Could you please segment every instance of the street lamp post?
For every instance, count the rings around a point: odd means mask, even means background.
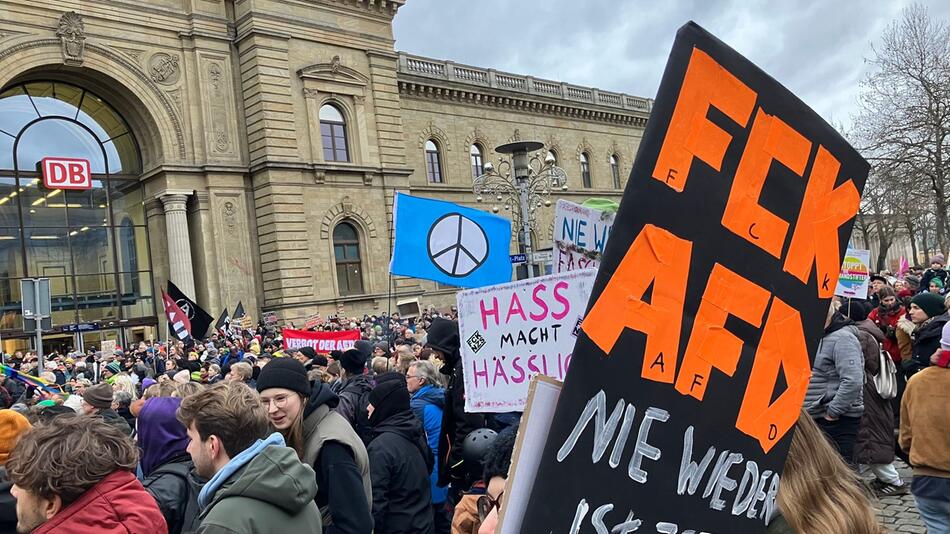
[[[535,277],[535,269],[532,260],[533,253],[531,231],[536,225],[536,212],[543,206],[550,206],[551,202],[548,198],[552,190],[566,190],[566,172],[558,166],[550,153],[543,161],[534,153],[544,148],[544,144],[537,141],[517,141],[497,146],[495,151],[501,154],[511,154],[511,163],[503,159],[497,170],[490,162],[485,164],[484,173],[473,179],[473,190],[477,202],[483,202],[487,198],[492,204],[492,212],[498,213],[500,204],[510,212],[519,230],[519,240],[524,246],[528,277]]]

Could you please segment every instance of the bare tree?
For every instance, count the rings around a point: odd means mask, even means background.
[[[950,28],[945,22],[932,19],[925,7],[915,4],[904,9],[901,16],[885,30],[879,47],[875,47],[870,62],[875,69],[862,81],[861,112],[856,121],[857,134],[861,137],[865,153],[875,166],[899,167],[919,184],[924,183],[933,206],[935,247],[945,253],[948,249],[948,194],[950,181]],[[898,193],[892,188],[906,180],[884,180],[885,195]],[[924,232],[922,236],[927,252],[927,236]]]

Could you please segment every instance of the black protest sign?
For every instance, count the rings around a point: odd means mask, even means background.
[[[557,533],[598,532],[762,532],[776,509],[775,493],[805,392],[839,269],[869,165],[831,127],[778,82],[692,22],[679,31],[607,245],[524,520],[532,532]]]

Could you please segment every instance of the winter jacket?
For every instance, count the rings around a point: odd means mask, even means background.
[[[132,432],[132,428],[129,426],[128,422],[115,411],[111,409],[100,409],[96,414],[100,417],[107,423],[114,426],[127,436],[131,436]]]
[[[0,533],[5,534],[12,534],[16,532],[17,519],[16,508],[16,500],[11,493],[12,483],[9,479],[5,467],[0,466]]]
[[[193,465],[190,455],[186,454],[173,458],[154,469],[152,473],[142,481],[143,486],[156,501],[167,524],[170,534],[175,534],[191,532],[197,527],[198,508],[197,503],[197,496],[204,482],[193,470]]]
[[[368,448],[373,490],[372,510],[375,528],[373,534],[430,534],[434,532],[433,518],[427,464],[425,456],[430,454],[420,424],[409,411],[394,414],[375,425],[375,435]]]
[[[894,425],[893,410],[890,400],[883,399],[878,393],[873,379],[880,373],[881,342],[885,339],[882,331],[869,319],[855,323],[858,329],[858,337],[864,356],[865,381],[863,391],[864,408],[854,449],[856,462],[860,464],[890,464],[894,458],[894,442],[893,429]]]
[[[303,431],[304,447],[302,460],[314,469],[317,488],[315,502],[320,510],[325,534],[369,534],[373,528],[371,512],[372,488],[368,457],[365,446],[348,421],[333,409],[338,405],[338,398],[328,385],[316,382],[304,411]]]
[[[864,357],[856,335],[857,329],[848,319],[836,313],[826,329],[813,364],[812,374],[807,389],[804,405],[807,412],[814,418],[820,418],[827,414],[834,418],[842,416],[861,417],[863,409]]]
[[[868,319],[876,325],[884,335],[883,347],[896,364],[900,366],[901,356],[897,335],[897,327],[898,321],[907,314],[905,308],[899,304],[889,310],[881,306],[874,308],[869,314]]]
[[[413,394],[410,402],[413,413],[422,426],[429,446],[432,452],[434,461],[438,464],[438,448],[442,422],[445,396],[444,389],[430,385],[425,385]],[[438,470],[437,466],[430,475],[430,490],[433,504],[441,504],[447,500],[448,488],[438,486]]]
[[[199,496],[199,505],[204,505],[199,520],[198,534],[261,534],[318,533],[322,528],[319,511],[313,500],[316,494],[313,470],[298,459],[294,450],[284,446],[280,434],[273,434],[266,440],[261,440],[236,456],[208,481]]]
[[[33,534],[94,532],[98,534],[144,534],[167,533],[167,526],[159,508],[132,473],[127,471],[116,471],[107,476],[52,518],[33,531]]]
[[[372,432],[369,427],[368,418],[365,411],[368,393],[373,389],[373,383],[367,375],[356,375],[345,379],[337,392],[339,403],[336,409],[353,427],[366,445],[372,437]]]
[[[473,481],[467,480],[466,467],[463,462],[461,445],[465,437],[472,431],[486,426],[483,415],[466,413],[464,409],[465,396],[462,364],[459,350],[460,346],[458,325],[454,321],[438,318],[432,322],[427,332],[426,344],[442,353],[445,359],[445,365],[440,369],[441,373],[448,376],[440,438],[438,445],[438,484],[447,487],[452,482],[462,491],[467,490]]]
[[[913,343],[911,359],[903,362],[902,366],[908,378],[917,372],[930,366],[930,358],[940,347],[940,342],[943,327],[950,319],[950,315],[945,314],[930,318],[919,325],[912,336]]]
[[[918,291],[918,293],[929,291],[930,282],[933,278],[937,278],[941,279],[944,288],[946,288],[950,279],[950,273],[944,269],[939,269],[927,268],[922,275]]]
[[[950,404],[950,369],[934,366],[930,366],[909,379],[902,399],[899,440],[900,447],[909,453],[915,477],[929,477],[950,478],[950,412],[947,408]]]

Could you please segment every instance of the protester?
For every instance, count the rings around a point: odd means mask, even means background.
[[[445,363],[439,371],[448,377],[445,398],[445,404],[438,450],[440,451],[438,461],[439,486],[451,486],[452,500],[457,501],[459,495],[469,487],[472,481],[465,476],[466,468],[463,464],[460,445],[470,431],[486,426],[484,417],[479,414],[470,414],[465,412],[464,407],[465,396],[458,323],[441,317],[434,319],[428,329],[426,347],[433,350],[433,355]]]
[[[96,417],[81,416],[77,417],[56,417],[24,434],[14,448],[6,465],[8,476],[13,483],[12,494],[17,500],[18,532],[30,532],[34,534],[79,532],[149,534],[167,533],[167,526],[156,504],[133,474],[137,464],[137,451],[131,440],[114,426]]]
[[[227,380],[244,383],[250,388],[255,388],[256,384],[253,378],[253,369],[250,363],[242,361],[231,364],[230,371]]]
[[[107,383],[101,383],[85,389],[82,398],[82,410],[85,415],[96,415],[107,423],[113,425],[124,434],[128,436],[132,434],[132,429],[126,420],[122,417],[112,408],[113,398],[113,390],[111,385]]]
[[[930,289],[932,280],[936,279],[940,281],[940,287],[946,287],[950,281],[950,274],[944,269],[945,263],[944,255],[938,253],[931,257],[931,266],[923,274],[919,283],[919,291],[925,292]]]
[[[8,477],[5,466],[10,457],[10,454],[20,437],[31,429],[31,423],[22,415],[12,410],[4,409],[0,411],[0,533],[15,533],[17,522],[16,500],[11,493],[12,484]]]
[[[193,471],[194,465],[186,449],[189,441],[186,429],[175,417],[182,399],[174,397],[155,397],[144,402],[138,416],[137,443],[141,452],[140,466],[143,486],[156,501],[168,526],[170,534],[190,532],[196,528],[198,511],[197,496],[203,482]]]
[[[488,450],[483,461],[484,465],[484,472],[483,479],[486,486],[486,493],[477,499],[477,513],[478,521],[475,532],[479,534],[494,534],[496,529],[499,516],[503,503],[512,456],[518,429],[518,425],[507,428],[496,436]]]
[[[857,330],[846,317],[836,311],[834,304],[828,309],[824,333],[819,345],[803,406],[833,443],[847,464],[854,465],[854,446],[863,412],[864,361],[861,347],[856,336]]]
[[[318,382],[311,385],[307,380],[306,369],[298,362],[284,357],[273,361],[263,368],[257,382],[261,402],[273,425],[285,438],[287,444],[295,450],[302,461],[313,468],[318,491],[315,500],[320,510],[325,534],[369,534],[373,529],[370,507],[372,492],[368,455],[362,441],[347,420],[334,409],[340,400],[328,385]]]
[[[920,370],[930,365],[930,358],[939,347],[943,327],[949,319],[943,297],[930,293],[920,293],[912,299],[909,311],[910,320],[914,323],[915,328],[911,337],[912,342],[911,357],[902,361],[902,369],[908,378]]]
[[[374,431],[374,436],[367,449],[372,477],[374,534],[431,534],[434,529],[429,480],[429,475],[433,466],[433,459],[420,424],[411,413],[409,393],[404,376],[395,371],[377,377],[377,385],[370,394],[368,409],[369,419]]]
[[[950,431],[950,362],[950,323],[942,328],[941,348],[932,354],[932,365],[917,373],[908,380],[901,406],[901,421],[899,440],[901,448],[908,453],[915,474],[910,487],[921,516],[930,533],[950,533]]]
[[[187,448],[199,476],[208,479],[199,494],[198,534],[234,533],[261,534],[266,533],[283,534],[301,532],[319,532],[322,528],[320,514],[313,500],[317,492],[313,470],[299,461],[294,451],[286,446],[282,434],[271,431],[270,422],[257,394],[242,383],[226,382],[212,386],[182,400],[177,417],[186,428],[190,441]]]
[[[344,352],[341,358],[342,371],[340,387],[336,392],[339,397],[339,403],[336,409],[351,424],[366,445],[372,437],[372,432],[366,414],[369,393],[373,388],[373,382],[364,374],[366,359],[366,355],[358,349],[351,349]]]
[[[864,376],[863,399],[864,408],[855,445],[855,461],[858,465],[860,474],[864,475],[870,473],[872,477],[871,487],[878,496],[892,496],[906,493],[907,489],[894,465],[894,446],[893,442],[894,416],[890,401],[881,397],[876,388],[874,380],[879,373],[888,371],[881,364],[883,333],[874,323],[867,318],[870,308],[870,303],[864,300],[852,299],[848,306],[848,316],[855,324],[864,359]],[[891,358],[885,353],[885,358]]]
[[[906,311],[897,299],[896,294],[892,288],[885,286],[878,292],[879,306],[873,308],[867,317],[884,333],[883,348],[898,366],[902,360],[896,332],[899,319],[905,315]]]
[[[447,488],[438,484],[438,449],[442,423],[445,394],[444,388],[437,387],[438,371],[431,362],[419,360],[411,363],[406,373],[406,383],[411,396],[410,404],[414,415],[423,426],[429,448],[432,452],[435,467],[430,475],[430,491],[432,499],[435,532],[439,534],[448,533],[451,528],[451,515],[446,505],[448,494]]]

